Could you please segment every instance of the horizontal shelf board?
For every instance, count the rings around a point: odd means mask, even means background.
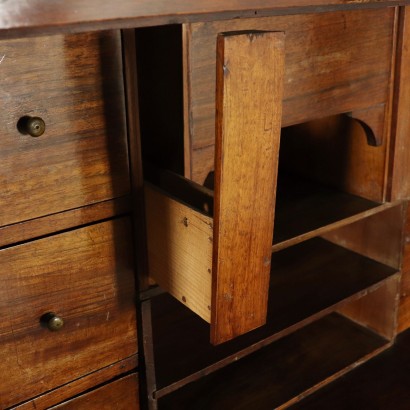
[[[159,410],[192,408],[199,409],[247,409],[251,408],[264,409],[271,409],[288,402],[305,392],[311,391],[315,386],[322,385],[323,380],[330,381],[335,377],[342,374],[357,364],[388,347],[388,343],[382,338],[337,314],[331,314],[264,348],[198,381],[187,385],[175,392],[159,400]]]
[[[258,349],[327,314],[347,301],[356,299],[377,288],[387,279],[398,272],[394,269],[319,238],[315,238],[272,255],[272,268],[268,312],[268,320],[266,325],[222,345],[212,346],[209,342],[209,325],[167,294],[161,295],[152,300],[154,350],[157,379],[157,397],[164,395],[190,382]]]
[[[286,175],[280,174],[278,181],[275,216],[273,251],[281,249],[322,234],[338,226],[342,226],[364,217],[369,216],[391,206],[391,204],[384,205],[310,181]]]

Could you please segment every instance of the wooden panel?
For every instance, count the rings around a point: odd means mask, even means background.
[[[365,297],[354,301],[344,306],[337,311],[358,323],[376,332],[389,340],[393,340],[396,335],[397,327],[397,310],[399,297],[400,283],[400,278],[396,276],[387,280],[383,286]]]
[[[4,408],[45,392],[92,372],[135,354],[137,350],[135,295],[132,259],[130,221],[126,218],[98,224],[6,249],[0,250],[0,259],[3,271],[2,278],[3,285],[0,291],[0,309],[3,319],[0,324],[0,355],[3,359],[0,365],[0,407]],[[65,320],[64,326],[60,331],[51,332],[39,320],[46,312],[55,312]]]
[[[1,80],[0,89],[2,136],[0,143],[0,160],[1,164],[0,183],[2,187],[0,195],[0,225],[6,225],[74,208],[124,195],[129,192],[128,162],[127,156],[120,39],[118,31],[101,33],[46,37],[31,39],[5,40],[0,42],[0,70]],[[42,117],[46,124],[46,132],[41,136],[36,138],[18,133],[17,124],[20,118],[27,115]]]
[[[132,370],[135,370],[138,365],[138,355],[134,355],[111,365],[80,378],[72,381],[54,390],[52,390],[34,398],[20,405],[13,407],[13,410],[44,410],[65,400],[67,400],[95,386],[106,382],[112,379],[122,373],[126,373]]]
[[[156,363],[157,385],[158,389],[157,396],[163,395],[224,366],[324,316],[342,304],[366,295],[381,287],[386,279],[393,275],[398,276],[397,270],[381,264],[323,240],[317,238],[272,254],[272,267],[267,320],[267,324],[253,331],[217,346],[212,346],[209,342],[209,326],[186,308],[166,294],[152,299],[154,356]]]
[[[147,184],[145,189],[148,253],[148,263],[150,276],[163,288],[209,323],[211,320],[211,280],[213,233],[213,219],[198,212],[178,202],[155,190]]]
[[[50,409],[61,410],[110,410],[114,409],[119,410],[137,410],[141,407],[139,406],[138,385],[138,378],[137,374],[132,374],[123,378],[90,392],[69,401],[53,407]]]
[[[406,224],[405,223],[404,245],[402,269],[401,296],[399,307],[398,326],[398,331],[400,332],[410,327],[410,207],[407,207]]]
[[[214,212],[214,232],[212,296],[211,342],[215,344],[221,343],[262,325],[266,322],[267,302],[273,229],[275,196],[278,161],[283,81],[284,33],[253,33],[219,35],[217,42],[217,98]]]
[[[70,30],[80,30],[86,28],[100,29],[105,28],[129,28],[141,25],[151,26],[151,25],[203,20],[230,18],[241,16],[251,16],[268,14],[290,8],[294,11],[297,6],[303,11],[308,6],[318,6],[321,11],[325,5],[346,7],[346,0],[257,0],[250,2],[246,0],[227,0],[223,2],[219,0],[198,0],[194,2],[186,0],[171,1],[165,0],[124,0],[114,3],[110,2],[74,0],[68,1],[58,0],[51,2],[47,0],[31,0],[28,4],[26,0],[3,1],[0,16],[0,29],[6,30],[6,34],[19,33],[16,29],[21,28],[20,34],[26,34],[30,32],[55,32],[63,29]],[[400,3],[394,0],[381,1],[371,0],[368,3],[392,5]],[[363,5],[362,0],[352,0],[349,5]]]
[[[227,367],[181,389],[159,401],[161,410],[181,408],[216,409],[276,409],[285,403],[297,401],[300,396],[320,387],[378,353],[389,345],[384,339],[368,331],[337,315],[331,315],[306,327]],[[322,359],[326,351],[326,360]]]
[[[280,172],[284,171],[328,185],[346,192],[379,202],[383,202],[385,197],[385,182],[387,171],[387,156],[389,144],[388,138],[383,138],[380,146],[375,146],[368,143],[368,138],[364,129],[358,122],[345,115],[337,115],[328,117],[283,129],[281,137],[280,164]],[[374,129],[379,129],[383,137],[385,104],[367,109],[367,117],[376,117],[373,121]]]
[[[389,209],[386,209],[384,212],[370,216],[362,220],[338,229],[323,235],[324,238],[328,240],[385,264],[399,269],[401,265],[403,233],[404,208],[403,204],[399,204]]]
[[[400,26],[399,25],[400,33],[398,51],[398,61],[396,69],[396,85],[395,89],[396,93],[393,108],[393,126],[392,135],[394,142],[392,164],[391,196],[392,200],[402,199],[406,199],[410,198],[410,149],[409,151],[410,119],[409,111],[410,101],[410,7],[401,7]]]
[[[192,163],[195,167],[190,176],[197,182],[202,183],[213,166],[209,155],[202,151],[214,144],[215,128],[215,45],[217,33],[240,30],[273,30],[286,32],[286,46],[283,115],[283,125],[289,125],[342,112],[348,112],[387,103],[389,98],[390,71],[393,36],[394,8],[371,10],[349,11],[252,19],[238,19],[229,21],[195,24],[184,26],[184,36],[189,58],[189,82],[184,85],[190,89],[190,98],[187,109],[191,117]]]

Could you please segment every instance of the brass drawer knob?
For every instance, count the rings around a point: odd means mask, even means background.
[[[23,116],[18,122],[17,127],[20,133],[24,134],[24,135],[28,134],[34,137],[38,137],[42,135],[45,131],[46,126],[44,121],[41,117],[37,117]]]
[[[62,328],[64,324],[64,320],[59,316],[52,312],[49,312],[42,316],[41,321],[41,322],[45,324],[49,330],[53,331],[57,331],[61,329]]]

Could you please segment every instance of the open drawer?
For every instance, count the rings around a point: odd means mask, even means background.
[[[167,169],[174,152],[164,153],[164,148],[172,146],[173,139],[183,128],[185,157],[185,174],[190,180],[167,173],[153,176],[153,181],[166,191],[146,185],[146,201],[149,275],[160,285],[210,324],[212,344],[225,342],[266,324],[271,264],[271,253],[380,212],[393,205],[384,203],[388,145],[385,113],[388,109],[394,10],[350,13],[326,13],[322,16],[292,16],[197,24],[182,27],[183,80],[184,121],[164,135],[154,129],[168,110],[151,110],[159,115],[156,122],[149,114],[147,68],[151,64],[144,50],[144,37],[163,39],[164,32],[142,31],[137,34],[139,54],[142,146],[145,159]],[[313,138],[293,139],[294,123],[321,121],[322,116],[336,119],[344,118],[337,127],[338,143]],[[299,183],[288,200],[280,193],[293,185],[292,175],[278,184],[279,145],[284,145],[291,171],[314,180],[324,179],[325,187],[311,189],[308,183]],[[311,61],[303,44],[303,34],[312,29],[312,25],[317,28],[317,36],[312,39],[311,50],[319,52],[306,86],[289,87],[291,76],[301,77],[306,69],[301,66],[303,61]],[[365,165],[353,164],[347,173],[341,167],[336,174],[328,158],[340,157],[339,145],[353,150],[345,156],[371,165],[370,178]],[[365,43],[371,43],[380,31],[382,35],[379,57],[374,61],[371,56],[358,53]],[[398,210],[394,215],[396,252],[400,247],[402,214]],[[325,46],[319,38],[333,26],[331,45]],[[318,164],[317,171],[307,162],[292,159],[306,156]],[[213,181],[211,191],[201,186],[206,176]],[[339,71],[338,59],[343,57],[349,70]],[[371,15],[377,19],[378,29],[365,23]],[[326,180],[327,176],[342,174],[345,179],[340,181]],[[312,193],[306,202],[298,197],[305,192]],[[330,183],[345,192],[327,190]],[[368,94],[369,90],[378,90],[377,99]],[[173,94],[162,92],[167,102]],[[332,72],[323,78],[325,66]],[[322,130],[326,139],[329,133],[326,126]],[[326,85],[328,81],[335,83],[332,90]],[[331,65],[320,63],[335,58]],[[398,269],[397,261],[389,266]],[[291,221],[296,214],[297,224]],[[350,41],[357,36],[357,44]],[[295,146],[300,152],[294,156]]]

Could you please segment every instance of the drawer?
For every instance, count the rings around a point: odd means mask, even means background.
[[[61,410],[109,410],[113,409],[120,410],[139,410],[138,375],[134,373],[80,396],[56,406],[51,407],[50,409]]]
[[[6,40],[0,41],[0,102],[1,106],[0,119],[2,130],[0,142],[0,160],[1,164],[0,183],[2,187],[0,195],[0,226],[7,225],[121,196],[129,192],[129,185],[122,73],[120,33],[116,31]],[[40,136],[34,137],[27,133],[27,121],[37,117],[45,122],[45,132]]]
[[[126,217],[63,233],[5,249],[0,251],[0,262],[3,270],[0,294],[0,310],[2,318],[0,325],[0,355],[2,359],[0,366],[0,407],[5,408],[50,390],[137,353],[137,341],[134,279],[130,222]],[[63,326],[57,330],[49,330],[59,326],[59,319],[63,319]]]

